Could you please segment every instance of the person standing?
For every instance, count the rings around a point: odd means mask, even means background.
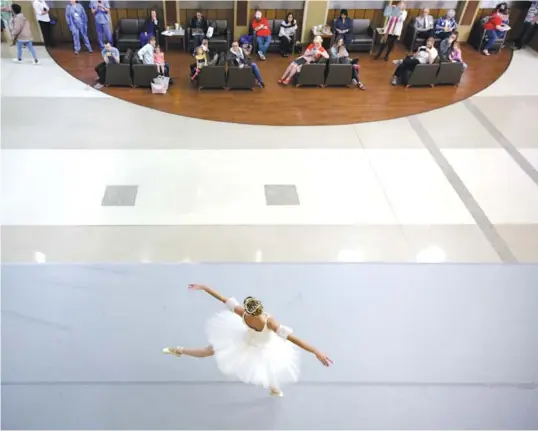
[[[35,50],[33,46],[33,38],[29,21],[26,18],[21,12],[21,6],[17,4],[12,4],[11,9],[14,15],[12,29],[13,44],[16,44],[17,48],[17,58],[13,60],[18,63],[22,63],[22,50],[23,46],[27,47],[31,54],[34,60],[34,64],[40,64]]]
[[[159,18],[155,9],[150,10],[150,17],[145,21],[144,31],[140,35],[140,47],[145,46],[149,41],[151,37],[155,37],[157,41],[157,44],[162,45],[163,43],[161,32],[161,22]]]
[[[390,53],[393,49],[396,42],[401,35],[404,22],[407,17],[407,13],[404,1],[399,1],[396,6],[392,8],[392,16],[390,16],[384,29],[384,41],[380,45],[378,52],[375,59],[379,59],[386,47],[387,49],[386,53],[384,57],[384,61],[388,61]]]
[[[269,26],[268,20],[262,16],[262,12],[258,10],[255,14],[255,18],[252,22],[252,28],[255,33],[258,51],[258,55],[261,60],[265,60],[267,51],[270,44],[271,38],[271,30]]]
[[[519,38],[514,41],[514,49],[520,49],[529,43],[532,39],[538,27],[538,1],[532,1],[529,9],[526,16],[523,29]]]
[[[33,6],[43,37],[45,46],[49,47],[53,46],[52,39],[52,30],[51,21],[49,13],[50,9],[45,1],[46,0],[36,0],[33,2]]]
[[[2,35],[6,42],[11,43],[12,38],[11,35],[11,31],[12,15],[11,4],[12,4],[11,0],[0,0],[1,27],[1,31]],[[1,40],[4,41],[4,39]]]
[[[80,42],[80,38],[82,37],[84,44],[90,53],[93,53],[87,34],[87,30],[88,20],[87,15],[82,5],[75,0],[69,0],[69,3],[66,7],[65,13],[66,21],[73,37],[74,49],[76,55],[78,55],[81,49]]]
[[[108,0],[92,0],[89,5],[90,9],[94,15],[99,47],[102,49],[104,48],[104,41],[112,41],[112,34],[110,24],[110,5]]]

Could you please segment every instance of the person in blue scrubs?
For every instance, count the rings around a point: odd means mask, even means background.
[[[79,54],[81,48],[80,43],[80,38],[82,37],[84,44],[90,53],[93,52],[87,34],[88,18],[83,6],[75,0],[70,0],[68,5],[66,7],[65,15],[67,23],[72,34],[74,46],[75,54]]]
[[[105,41],[112,41],[112,34],[110,24],[110,5],[108,0],[99,0],[95,1],[91,0],[89,6],[95,18],[96,30],[98,38],[98,43],[100,48],[103,49]]]

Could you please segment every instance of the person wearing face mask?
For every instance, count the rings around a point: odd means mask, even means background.
[[[252,28],[255,32],[258,51],[258,55],[261,60],[265,60],[267,51],[271,40],[271,30],[269,26],[268,20],[262,16],[262,12],[258,10],[255,14],[255,18],[252,22]]]
[[[90,53],[93,52],[87,34],[88,18],[83,6],[75,0],[69,0],[69,4],[66,6],[65,13],[66,22],[72,34],[75,54],[78,55],[81,49],[80,40],[82,38],[86,47]]]
[[[206,19],[200,11],[197,11],[195,17],[192,18],[190,24],[191,32],[193,39],[195,48],[202,45],[202,41],[206,36],[208,28],[208,23]]]
[[[409,56],[402,60],[396,60],[394,63],[398,66],[394,73],[392,80],[392,85],[397,85],[404,73],[412,72],[418,64],[432,64],[438,58],[438,53],[434,45],[435,39],[431,37],[426,40],[426,45],[419,48],[416,54]]]
[[[33,3],[33,7],[43,36],[44,42],[45,47],[53,47],[51,17],[50,19],[49,11],[50,9],[45,1],[46,0],[35,0]]]
[[[457,24],[455,20],[456,13],[455,10],[449,10],[445,16],[438,19],[435,24],[435,36],[441,39],[445,39],[449,37],[453,32],[457,30]]]
[[[251,61],[251,60],[240,46],[238,42],[234,40],[227,56],[227,61],[233,63],[236,67],[242,68],[249,65],[258,83],[258,87],[264,88],[265,86],[260,72],[258,67],[256,63]]]
[[[95,20],[96,30],[98,38],[98,43],[101,49],[105,48],[104,47],[104,41],[112,41],[112,34],[110,24],[110,5],[108,0],[91,0],[89,6],[94,16]]]

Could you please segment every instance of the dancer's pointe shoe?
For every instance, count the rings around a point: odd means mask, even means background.
[[[283,397],[283,392],[277,389],[275,389],[271,388],[269,393],[271,397],[272,396],[279,397]]]
[[[177,357],[181,357],[183,354],[183,347],[181,347],[179,346],[174,348],[170,347],[165,348],[161,351],[165,354],[169,354],[173,355]]]

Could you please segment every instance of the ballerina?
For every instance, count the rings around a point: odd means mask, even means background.
[[[225,375],[234,376],[242,382],[261,386],[269,390],[270,395],[282,397],[281,384],[297,382],[299,375],[299,353],[295,345],[314,355],[326,367],[333,363],[326,355],[293,335],[292,329],[279,323],[272,317],[263,311],[262,303],[254,297],[246,297],[242,307],[234,297],[227,298],[207,286],[192,283],[188,289],[203,291],[225,304],[229,311],[224,310],[218,313],[208,321],[206,331],[210,345],[203,348],[168,347],[163,349],[163,353],[179,357],[184,355],[199,358],[215,356],[219,370]]]

